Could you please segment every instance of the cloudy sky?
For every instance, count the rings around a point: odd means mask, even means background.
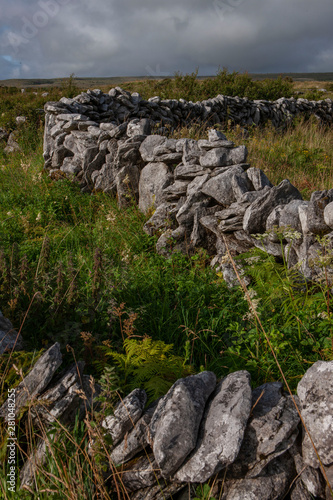
[[[173,75],[175,71],[191,72],[198,68],[201,75],[214,75],[220,66],[231,70],[255,72],[333,72],[333,0],[57,0],[0,0],[0,79],[66,77],[73,73],[77,76],[140,76]]]

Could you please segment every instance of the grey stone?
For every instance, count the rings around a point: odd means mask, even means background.
[[[143,213],[147,213],[152,207],[157,207],[165,198],[165,189],[172,181],[172,176],[168,167],[165,163],[160,162],[156,163],[148,163],[142,170],[140,174],[139,189],[139,208]]]
[[[7,141],[7,145],[4,149],[4,152],[7,153],[13,153],[22,151],[17,141],[16,140],[17,134],[14,130],[14,132],[11,132],[9,136]]]
[[[18,415],[22,407],[31,399],[42,393],[49,383],[58,367],[61,365],[62,357],[60,350],[60,343],[55,343],[40,357],[26,377],[23,380],[16,388],[16,393],[15,414]],[[8,399],[0,409],[0,417],[7,418],[8,412]]]
[[[80,390],[81,386],[80,382],[84,365],[84,362],[78,362],[78,364],[69,369],[55,385],[38,397],[38,401],[36,406],[32,408],[31,412],[34,419],[34,423],[37,424],[42,420],[44,424],[51,424],[65,415],[66,422],[74,421],[79,401],[78,391]]]
[[[281,399],[283,395],[283,384],[280,382],[272,382],[270,383],[266,383],[254,389],[252,393],[252,409],[251,413],[253,418],[257,418],[261,417],[265,415],[272,410],[272,408],[278,404]]]
[[[4,128],[0,127],[0,141],[6,141],[9,135],[9,134]]]
[[[157,405],[157,403],[150,406],[140,419],[137,422],[134,427],[116,447],[112,451],[110,455],[111,460],[117,465],[124,463],[131,459],[150,444],[150,440],[149,425]]]
[[[176,472],[188,455],[195,448],[200,423],[204,410],[206,401],[215,388],[216,378],[212,372],[202,372],[197,375],[178,380],[171,388],[165,397],[160,401],[154,414],[150,426],[150,430],[153,443],[153,450],[156,461],[161,470],[162,476],[166,478]]]
[[[276,243],[280,243],[280,239],[278,233],[277,235],[280,224],[280,220],[281,214],[285,206],[286,205],[277,205],[271,212],[267,218],[266,223],[266,230],[269,234],[269,240]]]
[[[221,221],[219,225],[219,229],[223,232],[234,232],[240,230],[242,230],[243,226],[243,215],[236,215],[238,216],[230,217],[227,219]]]
[[[121,168],[118,172],[116,176],[117,195],[118,201],[118,205],[120,208],[124,208],[131,204],[133,201],[137,202],[139,198],[139,186],[140,172],[138,167],[134,165],[135,166],[125,166]]]
[[[293,446],[298,435],[299,416],[290,396],[282,395],[279,399],[280,387],[274,387],[271,389],[268,385],[258,388],[253,397],[252,404],[254,408],[246,429],[243,442],[237,458],[231,466],[229,470],[232,477],[255,477],[259,476],[267,465],[276,458],[284,454]],[[258,400],[262,391],[268,391],[274,394],[266,396],[261,403]]]
[[[125,122],[121,124],[115,128],[112,128],[109,132],[110,137],[113,138],[118,139],[125,135],[127,128],[128,123],[126,120]]]
[[[222,148],[220,147],[227,148],[233,148],[235,144],[231,141],[225,140],[219,140],[212,142],[208,140],[202,140],[202,139],[197,141],[199,149],[204,151],[213,149],[214,148]]]
[[[131,495],[131,500],[162,500],[175,499],[175,494],[184,488],[184,484],[178,483],[165,484],[165,482],[161,482],[161,483],[155,486],[142,489],[137,491]]]
[[[230,374],[219,383],[205,412],[197,445],[190,457],[175,475],[175,479],[183,482],[206,482],[211,476],[230,464],[235,460],[240,449],[247,421],[250,414],[252,393],[250,383],[250,374],[246,371],[239,371]]]
[[[9,319],[5,318],[0,310],[0,355],[5,352],[21,350],[23,347],[23,340],[21,334],[15,331],[12,324]]]
[[[182,226],[188,230],[193,228],[194,215],[198,212],[202,212],[205,207],[209,204],[209,199],[205,198],[201,193],[196,193],[187,197],[185,202],[178,211],[176,215],[176,219],[180,226]],[[201,216],[206,214],[202,213]]]
[[[237,173],[232,176],[231,180],[231,184],[233,191],[235,197],[237,201],[241,200],[243,195],[249,191],[253,191],[253,187],[252,183],[249,179],[246,172],[243,171],[242,173]]]
[[[152,454],[140,457],[137,461],[128,468],[124,467],[122,471],[121,478],[123,484],[128,491],[136,491],[145,488],[150,487],[154,485],[160,480],[161,476],[158,466]]]
[[[216,211],[214,215],[220,220],[226,220],[230,218],[232,218],[236,216],[243,216],[246,210],[246,209],[249,205],[248,203],[242,204],[241,204],[237,202],[233,202],[228,208],[218,211]]]
[[[267,218],[274,208],[279,205],[284,205],[296,199],[301,200],[302,198],[298,190],[287,180],[283,180],[279,185],[272,188],[263,196],[252,203],[247,209],[244,216],[243,229],[251,234],[256,233],[261,233],[265,231]]]
[[[317,191],[312,193],[308,207],[307,214],[307,222],[308,228],[310,232],[316,234],[321,235],[329,233],[332,229],[325,223],[324,216],[324,211],[326,206],[333,201],[333,189],[322,191]]]
[[[61,165],[60,170],[66,173],[66,174],[70,174],[74,175],[78,173],[82,170],[82,161],[74,156],[75,157],[68,157],[64,158],[63,164]]]
[[[296,450],[292,454],[294,461],[296,469],[297,474],[299,475],[299,479],[303,486],[302,490],[306,490],[307,493],[313,495],[314,497],[325,498],[325,482],[320,470],[305,464],[303,459],[300,453]]]
[[[202,188],[202,193],[212,197],[219,203],[225,206],[228,206],[232,203],[236,201],[236,198],[233,191],[231,182],[234,175],[243,173],[243,169],[239,166],[234,166],[236,167],[232,167],[225,172],[220,174],[213,178],[209,179],[206,183]]]
[[[137,135],[145,135],[147,136],[151,134],[151,130],[150,121],[147,119],[132,119],[128,124],[127,128],[127,132],[126,132],[128,137],[133,137]]]
[[[142,159],[146,162],[153,162],[155,161],[155,157],[154,152],[155,147],[159,146],[165,143],[167,138],[159,135],[150,135],[142,142],[140,148],[140,152]]]
[[[20,487],[31,486],[38,469],[40,467],[45,463],[47,448],[47,444],[45,440],[39,440],[34,451],[30,455],[25,462],[23,466],[20,471]]]
[[[187,194],[187,188],[189,184],[189,181],[180,180],[176,180],[174,183],[163,189],[163,194],[166,200],[176,200],[183,196]]]
[[[199,165],[194,164],[188,165],[184,165],[181,163],[175,168],[174,172],[174,176],[175,180],[190,180],[196,177],[197,176],[201,176],[210,173],[210,169],[204,168]]]
[[[227,481],[220,500],[283,500],[288,492],[289,486],[295,475],[292,458],[286,453],[282,458],[278,458],[272,462],[261,476],[254,478],[244,478],[233,481]]]
[[[135,389],[120,402],[114,410],[114,414],[106,417],[102,422],[102,426],[112,438],[114,446],[124,437],[124,436],[128,431],[132,430],[137,421],[139,420],[143,412],[147,400],[147,396],[144,390],[140,389]]]
[[[307,371],[298,385],[297,391],[301,404],[301,414],[309,431],[323,464],[328,465],[333,464],[333,387],[332,383],[333,371],[333,362],[317,361]],[[304,433],[302,448],[302,453],[305,463],[315,468],[319,468],[319,463],[317,457],[307,433]]]
[[[183,147],[182,162],[184,166],[198,165],[199,163],[199,159],[202,155],[202,153],[199,148],[198,146],[198,142],[194,140],[186,139],[184,142]]]
[[[165,231],[166,229],[171,227],[175,221],[175,217],[177,210],[177,203],[163,203],[159,205],[149,220],[145,224],[143,227],[144,232],[152,236],[161,230]]]
[[[117,190],[117,185],[116,181],[117,171],[116,167],[113,164],[107,163],[97,172],[97,176],[93,179],[92,179],[94,183],[94,187],[96,191],[103,191],[107,193],[116,194]]]
[[[214,142],[222,140],[227,140],[227,138],[221,131],[214,129],[209,129],[208,132],[208,138],[209,142]]]
[[[234,149],[224,148],[216,148],[211,150],[207,152],[203,155],[199,159],[201,166],[213,168],[216,167],[226,166],[238,164],[246,162],[247,154],[247,150],[245,146],[240,146]]]
[[[313,498],[302,481],[302,480],[298,478],[294,484],[290,495],[290,500],[312,500]]]
[[[279,223],[280,227],[288,228],[289,227],[301,233],[302,228],[299,216],[299,206],[303,206],[304,208],[308,206],[308,202],[301,200],[294,200],[285,205],[280,214]]]
[[[324,211],[324,221],[326,225],[332,229],[333,227],[333,201],[329,203],[328,203],[325,208]]]
[[[260,191],[266,187],[270,187],[269,188],[273,187],[273,186],[267,177],[261,169],[254,167],[252,167],[247,170],[248,179],[249,178],[252,183],[254,188],[256,191]]]

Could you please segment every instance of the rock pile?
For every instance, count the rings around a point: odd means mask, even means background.
[[[109,450],[112,462],[118,467],[119,476],[132,500],[188,499],[188,488],[215,478],[212,496],[226,500],[260,499],[267,500],[288,498],[294,500],[315,498],[331,499],[329,488],[326,484],[315,452],[300,420],[297,405],[314,442],[329,481],[333,480],[333,457],[332,452],[333,430],[333,390],[331,382],[333,375],[333,362],[318,361],[306,373],[299,383],[296,396],[285,394],[281,382],[266,383],[252,391],[249,372],[245,371],[231,373],[218,382],[213,372],[203,372],[178,380],[164,396],[146,408],[147,394],[139,387],[122,399],[111,416],[105,417],[102,423],[103,432],[111,436],[113,445]],[[16,389],[16,415],[29,399],[35,398],[43,404],[34,404],[32,412],[35,425],[49,426],[57,419],[64,423],[72,421],[78,408],[81,419],[92,406],[92,394],[81,362],[55,377],[54,373],[61,364],[61,355],[58,343],[47,350],[39,359],[29,374]],[[45,460],[46,444],[42,439],[21,468],[21,485],[31,485],[37,468]],[[6,419],[7,407],[7,402],[0,408],[0,418]],[[81,389],[88,399],[84,405],[78,394]],[[186,496],[181,495],[186,487]],[[45,411],[45,400],[48,404]]]

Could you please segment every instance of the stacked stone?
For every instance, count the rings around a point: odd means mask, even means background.
[[[260,125],[270,120],[275,127],[283,126],[299,114],[308,115],[312,114],[325,123],[332,123],[332,101],[328,99],[320,101],[308,101],[304,99],[282,98],[274,102],[261,100],[251,101],[246,98],[220,96],[200,102],[193,103],[182,100],[163,100],[156,96],[144,101],[138,93],[130,93],[118,87],[105,94],[99,90],[88,91],[72,99],[63,98],[58,102],[50,102],[45,105],[46,118],[44,142],[45,168],[50,169],[62,169],[64,172],[79,175],[94,159],[98,167],[108,154],[112,154],[114,148],[109,148],[104,141],[121,138],[124,129],[120,128],[133,119],[147,119],[152,124],[159,124],[162,132],[195,122],[211,125],[226,122],[229,118],[235,123],[243,126]],[[77,149],[73,152],[73,143],[77,144]],[[89,154],[82,153],[86,149],[90,149]],[[103,154],[96,157],[100,148]]]
[[[78,113],[48,113],[45,131],[45,158],[51,173],[58,170],[80,182],[82,191],[103,191],[117,196],[119,207],[125,207],[134,200],[145,213],[155,211],[143,228],[149,235],[159,235],[157,251],[167,256],[172,251],[190,252],[196,247],[206,248],[211,255],[215,255],[211,265],[219,265],[227,281],[232,284],[234,277],[229,264],[220,263],[228,248],[234,254],[244,253],[253,247],[258,247],[279,258],[285,257],[289,268],[297,265],[300,272],[306,280],[321,276],[321,270],[314,264],[322,247],[316,237],[327,235],[328,246],[333,246],[333,190],[312,193],[310,202],[303,201],[298,190],[287,180],[282,181],[279,186],[273,186],[262,171],[247,164],[247,151],[245,146],[236,147],[220,132],[210,128],[207,140],[173,139],[157,134],[151,136],[151,120],[135,118],[120,124],[90,121],[91,117]],[[281,229],[291,228],[300,234],[296,240],[286,234],[283,238],[283,246],[274,232],[274,228]],[[78,102],[76,111],[98,114],[94,108],[88,111]],[[253,235],[269,232],[262,241],[258,241]],[[52,104],[52,109],[63,109],[65,102]],[[100,93],[102,102],[106,95]]]
[[[328,481],[333,484],[333,391],[331,381],[333,374],[333,362],[318,361],[306,373],[298,385],[297,396],[286,395],[280,382],[267,383],[252,390],[248,371],[234,371],[218,382],[214,374],[207,371],[178,380],[164,396],[146,408],[147,396],[143,389],[135,389],[118,404],[112,415],[105,417],[102,423],[103,432],[112,438],[110,457],[115,466],[122,465],[119,478],[133,500],[152,500],[167,499],[180,492],[189,484],[206,483],[210,478],[215,477],[213,495],[224,500],[263,499],[283,499],[289,492],[291,500],[316,498],[331,499],[317,455],[301,422],[296,406],[299,410],[315,445]],[[45,352],[16,390],[16,414],[32,397],[41,402],[33,407],[32,414],[34,424],[48,428],[56,419],[64,423],[73,421],[77,409],[81,407],[80,418],[84,418],[86,411],[93,405],[92,393],[82,372],[83,366],[81,362],[55,377],[55,373],[62,361],[58,342]],[[47,445],[42,439],[25,462],[20,472],[21,486],[32,486],[34,475],[45,460]],[[7,402],[0,408],[0,418],[7,418]],[[85,409],[79,398],[79,391],[86,396]]]

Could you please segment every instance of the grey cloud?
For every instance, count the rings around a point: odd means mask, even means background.
[[[215,0],[110,0],[33,0],[28,3],[21,0],[16,0],[14,5],[7,6],[7,1],[0,0],[1,21],[0,32],[0,49],[2,55],[10,55],[21,61],[25,77],[67,76],[73,72],[78,76],[102,76],[162,74],[172,74],[177,70],[189,73],[199,67],[200,74],[214,74],[219,66],[225,66],[232,70],[259,72],[331,71],[333,59],[332,6],[331,0]],[[35,34],[28,39],[24,37],[24,28],[26,20],[32,24],[31,32],[42,8],[40,2],[50,2],[58,7],[56,15],[49,15],[45,26],[35,27]],[[0,66],[0,79],[9,77],[17,68],[1,61]],[[10,42],[16,34],[16,45]]]

